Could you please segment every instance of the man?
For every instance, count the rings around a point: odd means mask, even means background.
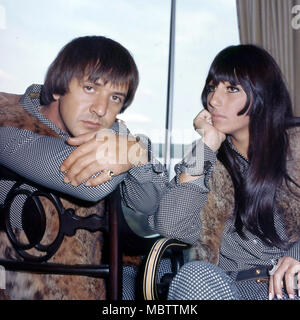
[[[138,71],[133,59],[127,50],[118,43],[105,37],[91,36],[75,39],[64,47],[51,65],[46,76],[44,86],[31,85],[18,102],[23,109],[15,105],[8,106],[10,100],[15,103],[18,97],[3,94],[2,98],[8,101],[2,105],[0,116],[0,164],[10,169],[33,182],[83,200],[97,202],[106,196],[121,184],[122,198],[128,206],[147,215],[153,215],[157,209],[161,193],[168,181],[167,174],[162,165],[153,159],[147,140],[140,138],[136,139],[130,135],[124,124],[116,120],[117,115],[125,110],[133,100],[138,83]],[[0,184],[0,202],[2,203],[13,184],[2,180]],[[12,222],[15,227],[22,228],[21,214],[17,210]],[[21,119],[34,117],[33,132]],[[16,117],[10,119],[14,110]]]

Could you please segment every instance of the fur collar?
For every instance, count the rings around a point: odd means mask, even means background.
[[[223,231],[226,220],[231,217],[234,207],[234,191],[232,179],[223,165],[217,159],[213,172],[209,181],[209,192],[207,202],[201,213],[202,227],[202,231],[197,242],[191,251],[192,257],[194,259],[208,261],[215,264],[218,263],[219,250]],[[282,213],[284,218],[287,234],[291,242],[296,242],[300,235],[300,190],[289,182],[288,187],[284,181],[282,185],[276,192],[276,201],[278,208]],[[287,170],[289,175],[300,185],[300,127],[294,128],[288,130],[290,144],[290,148],[287,160]],[[290,189],[295,193],[293,194]]]

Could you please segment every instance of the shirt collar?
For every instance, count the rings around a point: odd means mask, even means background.
[[[23,106],[24,109],[36,118],[41,122],[49,127],[57,133],[62,137],[64,138],[68,138],[70,136],[65,132],[63,131],[59,128],[39,111],[39,107],[41,106],[40,96],[42,88],[42,85],[36,84],[34,84],[27,88],[27,89],[25,93],[21,98],[19,103]]]
[[[234,145],[230,136],[228,135],[227,134],[226,140],[231,149],[236,153],[239,159],[242,159],[248,163],[249,163],[249,160],[238,151]]]

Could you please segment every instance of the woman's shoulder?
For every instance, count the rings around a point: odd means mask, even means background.
[[[288,135],[290,143],[290,144],[292,143],[296,143],[298,147],[300,143],[300,126],[294,126],[296,127],[292,127],[288,129],[287,130]]]
[[[300,126],[297,126],[295,127],[290,128],[286,131],[288,132],[289,142],[289,146],[290,150],[288,160],[295,160],[300,161]]]
[[[300,134],[300,124],[299,126],[295,126],[287,129],[288,134],[289,136],[298,135]]]

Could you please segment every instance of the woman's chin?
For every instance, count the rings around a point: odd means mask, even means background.
[[[220,132],[224,134],[229,134],[228,129],[224,128],[224,126],[219,125],[216,123],[217,124],[213,124],[214,128],[218,130]]]

